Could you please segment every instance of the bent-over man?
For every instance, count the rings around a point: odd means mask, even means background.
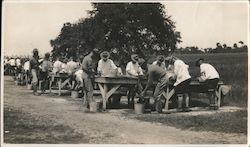
[[[206,63],[204,63],[204,59],[202,58],[201,58],[196,61],[196,66],[200,67],[200,75],[202,76],[198,77],[198,79],[200,82],[204,82],[204,85],[200,87],[202,91],[206,92],[209,89],[216,89],[216,87],[219,81],[219,74],[215,68],[210,64]],[[216,99],[215,92],[211,92],[209,97],[210,103],[210,108],[213,109],[218,109],[218,106],[216,104],[215,97]]]
[[[165,70],[161,67],[157,65],[151,64],[153,65],[147,65],[147,69],[144,64],[144,67],[147,72],[148,77],[148,81],[146,86],[141,94],[141,96],[145,96],[145,94],[146,92],[153,83],[153,81],[157,82],[154,92],[153,96],[154,98],[154,106],[153,111],[155,110],[160,113],[162,112],[162,107],[163,109],[164,102],[162,102],[162,94],[164,91],[168,83],[169,79],[167,75]]]
[[[189,66],[186,64],[181,60],[175,57],[168,57],[166,60],[168,61],[170,65],[173,65],[174,71],[174,73],[176,81],[174,84],[174,88],[176,95],[177,93],[178,100],[178,104],[177,111],[181,111],[188,112],[192,110],[189,107],[189,94],[190,87],[189,85],[191,81],[191,77],[188,70]]]

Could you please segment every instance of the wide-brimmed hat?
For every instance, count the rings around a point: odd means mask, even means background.
[[[200,61],[204,61],[204,58],[200,58],[196,61],[195,65],[198,66],[200,65]]]
[[[110,53],[106,51],[105,51],[101,53],[100,56],[102,59],[108,59],[110,57]]]
[[[139,58],[138,54],[132,54],[131,57],[132,61],[137,62],[138,62]]]
[[[157,55],[157,61],[164,62],[164,60],[165,60],[163,55],[159,55],[158,57]]]

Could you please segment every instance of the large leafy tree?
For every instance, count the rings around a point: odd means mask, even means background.
[[[113,58],[120,60],[127,61],[132,53],[137,53],[144,57],[154,54],[167,54],[176,49],[177,43],[181,42],[181,38],[180,33],[175,30],[175,25],[170,16],[167,16],[164,5],[157,3],[92,3],[93,10],[89,12],[89,17],[85,19],[82,19],[76,24],[65,23],[59,35],[56,39],[50,41],[53,48],[53,53],[56,54],[61,53],[71,55],[83,54],[91,50],[96,47],[102,50],[110,51],[114,55]]]

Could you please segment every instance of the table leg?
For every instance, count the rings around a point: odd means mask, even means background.
[[[106,99],[105,101],[106,95],[106,91],[104,90],[104,86],[101,85],[101,83],[98,83],[99,88],[101,92],[103,103],[103,110],[107,109],[106,108]]]
[[[98,82],[98,85],[100,89],[103,101],[103,109],[105,112],[106,108],[106,103],[109,97],[113,95],[113,94],[120,86],[121,85],[116,85],[113,87],[108,91],[108,85],[107,84],[103,84],[103,87],[100,82],[99,84]]]
[[[49,89],[49,93],[51,93],[52,85],[52,80],[50,80]]]
[[[107,84],[104,84],[104,92],[103,105],[103,110],[106,110],[106,106],[107,96],[108,88]]]
[[[61,96],[61,81],[62,83],[61,79],[59,79],[58,84],[58,86],[59,90],[58,95]]]
[[[220,107],[221,103],[221,85],[218,90],[217,92],[216,90],[216,97],[218,98],[217,102],[217,106]]]
[[[169,86],[164,94],[163,92],[164,97],[166,98],[165,109],[168,110],[169,108],[169,102],[170,98],[174,95],[175,91],[173,88],[169,93]]]

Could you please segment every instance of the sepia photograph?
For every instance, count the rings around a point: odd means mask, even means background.
[[[1,92],[1,146],[38,146],[55,145],[72,146],[77,145],[90,146],[115,145],[119,146],[128,145],[173,146],[171,145],[226,146],[231,145],[248,147],[248,57],[249,35],[249,1],[141,1],[84,1],[10,0],[2,1]]]

